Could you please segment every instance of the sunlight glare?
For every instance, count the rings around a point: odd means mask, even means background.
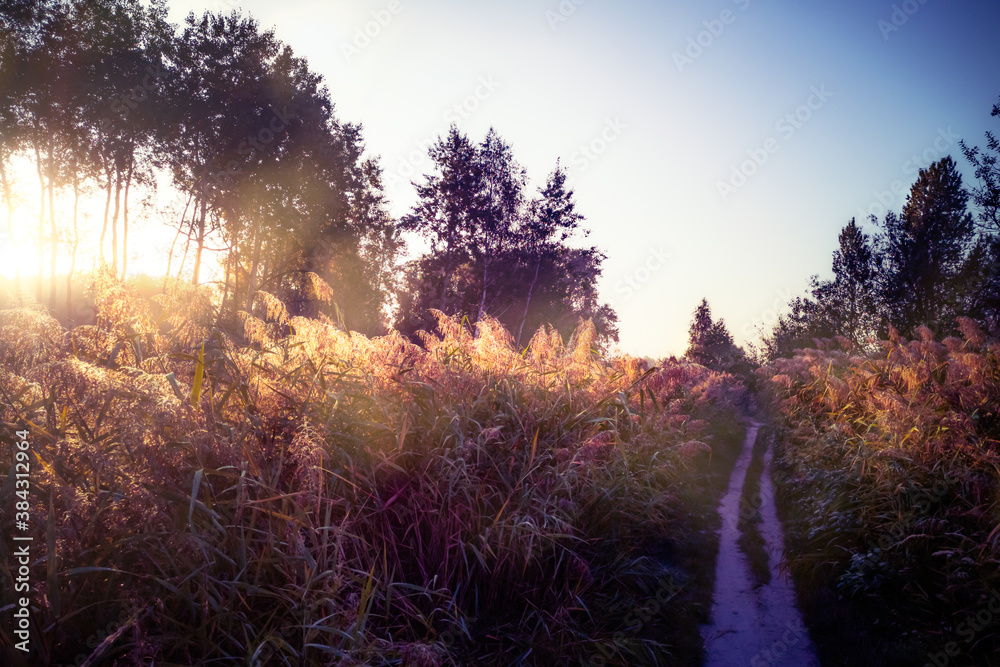
[[[17,277],[32,277],[37,275],[37,248],[32,245],[21,242],[11,238],[7,231],[0,231],[0,276],[10,279]]]

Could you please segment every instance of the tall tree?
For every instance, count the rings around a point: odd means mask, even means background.
[[[951,330],[955,315],[961,314],[963,295],[962,275],[967,255],[974,241],[973,219],[966,209],[968,194],[962,187],[962,179],[952,158],[946,157],[919,172],[900,216],[890,212],[883,221],[883,253],[886,264],[882,294],[888,309],[890,322],[906,334],[922,323],[936,330]]]
[[[272,31],[261,32],[256,22],[235,12],[226,16],[207,13],[199,18],[189,13],[183,32],[175,42],[172,57],[174,66],[165,82],[167,122],[159,124],[159,159],[171,172],[175,187],[195,198],[189,233],[195,243],[195,260],[192,282],[199,283],[205,248],[211,236],[219,229],[225,206],[233,206],[230,186],[233,177],[261,159],[262,153],[250,141],[256,142],[264,128],[274,136],[267,124],[275,111],[268,103],[266,71],[278,53],[279,45]]]
[[[968,314],[987,322],[990,329],[997,333],[1000,328],[1000,165],[997,160],[1000,155],[1000,141],[992,132],[986,131],[986,150],[960,142],[964,155],[975,168],[977,183],[970,191],[972,200],[977,209],[980,237],[970,255],[966,273],[973,277],[967,304]],[[1000,117],[1000,101],[992,107],[992,117]]]
[[[822,313],[826,326],[822,327],[833,333],[843,335],[861,349],[868,345],[868,340],[876,335],[880,315],[877,291],[879,260],[873,240],[852,219],[842,230],[838,238],[839,248],[834,252],[832,267],[834,276],[832,280],[821,282],[815,279],[811,290],[816,306],[816,314]]]
[[[703,299],[694,312],[692,323],[689,329],[689,346],[685,354],[685,358],[715,370],[731,372],[744,365],[745,352],[735,344],[723,319],[713,320],[707,299]]]
[[[181,229],[194,246],[194,282],[201,279],[204,251],[217,241],[226,252],[221,315],[226,320],[251,307],[259,289],[282,297],[293,314],[314,315],[325,307],[342,312],[346,326],[371,334],[384,330],[384,284],[389,283],[399,247],[382,191],[381,172],[376,161],[365,158],[360,125],[338,121],[322,78],[269,31],[262,31],[252,19],[233,14],[190,16],[172,54],[168,85],[169,117],[160,130],[160,159],[170,170],[176,186],[189,198],[192,215],[182,216]],[[316,298],[317,276],[331,286],[335,301],[327,307]]]
[[[576,212],[572,191],[566,189],[566,173],[558,164],[537,196],[529,201],[525,195],[527,175],[514,158],[511,149],[492,128],[481,144],[474,144],[454,126],[428,150],[436,169],[417,185],[419,201],[401,222],[402,229],[419,233],[430,243],[430,252],[409,264],[400,293],[397,326],[407,334],[434,326],[430,308],[475,320],[487,314],[499,319],[515,336],[519,345],[526,334],[547,323],[562,329],[573,329],[580,318],[593,320],[601,341],[617,339],[616,316],[609,306],[599,303],[596,287],[604,257],[596,248],[573,248],[568,243],[577,233],[588,234],[578,226],[583,217]]]
[[[526,322],[532,313],[533,300],[536,296],[536,289],[542,290],[555,281],[545,280],[539,283],[544,263],[548,269],[555,266],[562,247],[580,227],[583,216],[577,212],[572,190],[566,190],[567,173],[558,160],[556,167],[539,193],[530,203],[524,228],[525,234],[523,258],[530,277],[522,316],[517,329],[516,344],[520,346]],[[536,298],[533,328],[537,330],[542,323]],[[599,261],[591,268],[599,270]],[[583,236],[589,234],[588,230],[583,230]],[[583,280],[582,285],[593,284]]]
[[[973,203],[978,207],[978,218],[982,227],[992,235],[1000,234],[1000,166],[997,161],[1000,156],[1000,140],[990,131],[986,131],[986,150],[982,150],[978,147],[970,147],[962,140],[960,144],[966,158],[975,168],[975,173],[978,183],[970,192]],[[991,116],[1000,118],[1000,101],[993,106]]]

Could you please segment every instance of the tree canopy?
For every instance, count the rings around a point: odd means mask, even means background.
[[[558,163],[534,198],[527,199],[527,174],[514,157],[511,147],[492,128],[480,144],[474,143],[454,126],[428,150],[436,170],[417,185],[419,201],[401,221],[401,228],[419,234],[429,242],[430,252],[406,265],[396,326],[407,335],[434,326],[430,308],[474,321],[487,314],[498,319],[524,344],[524,336],[547,324],[559,330],[572,330],[580,319],[593,321],[600,340],[617,340],[616,316],[609,306],[599,303],[596,284],[605,256],[594,247],[575,247],[569,244],[576,236],[585,237],[588,232],[580,227],[584,217],[577,212],[572,190],[566,189],[566,172]]]
[[[742,372],[746,364],[744,351],[736,345],[723,319],[714,320],[707,299],[703,299],[695,310],[689,330],[689,346],[684,356],[689,360],[715,370],[729,372]]]
[[[869,219],[876,233],[869,234],[853,219],[841,230],[838,249],[833,253],[832,280],[812,278],[808,295],[794,298],[786,312],[762,338],[762,353],[768,359],[791,355],[796,348],[808,346],[814,339],[844,336],[857,350],[871,349],[876,340],[887,338],[891,327],[910,337],[920,325],[941,336],[958,332],[957,317],[973,317],[996,333],[1000,314],[1000,225],[996,219],[1000,176],[996,161],[1000,148],[994,135],[987,131],[987,150],[962,144],[964,154],[975,169],[977,184],[967,191],[955,162],[949,155],[920,170],[900,213],[889,211],[882,220]],[[993,116],[1000,116],[1000,104],[993,107]]]

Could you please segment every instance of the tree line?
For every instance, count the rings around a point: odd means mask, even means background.
[[[910,338],[923,325],[938,338],[958,333],[956,317],[972,317],[996,336],[1000,322],[1000,169],[997,165],[1000,146],[993,132],[987,132],[985,149],[959,142],[964,156],[974,170],[976,183],[966,189],[956,163],[949,155],[921,169],[900,212],[888,211],[882,219],[873,216],[867,221],[872,231],[868,232],[853,218],[841,230],[832,263],[832,278],[822,280],[813,275],[807,294],[790,300],[788,313],[780,317],[774,327],[762,336],[761,361],[791,355],[794,349],[813,346],[813,338],[845,337],[859,350],[873,350],[876,341],[889,338],[891,328]],[[992,109],[992,117],[1000,117],[1000,101]]]
[[[815,346],[815,339],[843,337],[861,352],[874,350],[878,341],[888,339],[893,331],[915,338],[921,326],[938,338],[959,333],[958,316],[974,318],[995,337],[1000,336],[1000,165],[1000,141],[987,130],[985,149],[959,142],[964,156],[974,170],[976,184],[966,189],[955,161],[949,155],[920,170],[900,214],[889,210],[882,219],[872,215],[868,222],[873,231],[867,233],[855,218],[842,228],[832,262],[832,278],[822,280],[814,274],[806,295],[793,298],[770,331],[759,329],[760,346],[751,345],[748,351],[736,345],[723,319],[714,320],[705,298],[694,311],[685,358],[716,370],[736,373],[753,382],[752,368],[777,358],[793,356],[795,349]],[[1000,117],[1000,101],[992,109],[992,117]]]
[[[65,296],[69,304],[81,237],[78,221],[81,199],[99,197],[104,206],[97,251],[102,265],[112,276],[125,277],[137,210],[147,211],[159,179],[166,178],[179,197],[177,205],[157,212],[176,230],[166,272],[197,284],[204,281],[205,253],[220,253],[219,323],[232,322],[263,290],[280,298],[292,314],[335,316],[347,328],[373,336],[394,326],[407,335],[434,324],[429,308],[475,320],[487,313],[498,318],[520,341],[545,324],[571,330],[580,318],[592,319],[602,340],[617,340],[616,314],[598,300],[596,285],[605,256],[595,248],[577,247],[587,233],[559,162],[534,197],[509,145],[493,130],[478,144],[453,127],[429,151],[435,169],[415,185],[420,200],[402,220],[390,216],[378,158],[366,157],[361,124],[341,121],[322,77],[271,32],[239,12],[189,14],[180,27],[168,23],[165,0],[13,0],[0,7],[0,180],[7,209],[7,232],[13,237],[13,215],[30,186],[18,181],[13,163],[29,163],[37,182],[37,300],[44,302],[42,275],[49,271],[49,308],[56,308],[56,262],[61,252],[72,258]],[[405,231],[420,235],[430,242],[431,251],[401,266]]]

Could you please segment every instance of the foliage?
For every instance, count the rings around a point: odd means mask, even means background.
[[[974,166],[978,185],[971,189],[971,196],[979,211],[979,221],[981,226],[993,232],[1000,232],[1000,168],[997,164],[997,156],[1000,152],[1000,142],[992,132],[986,131],[986,150],[981,150],[977,147],[970,147],[962,140],[960,144],[966,158]],[[991,117],[1000,117],[1000,101],[992,107]]]
[[[573,664],[597,656],[616,664],[699,664],[698,621],[705,613],[700,572],[711,558],[702,523],[715,511],[710,481],[729,472],[720,468],[742,440],[738,411],[746,392],[734,378],[682,361],[649,370],[634,357],[603,358],[594,352],[595,328],[586,322],[565,342],[556,330],[540,329],[522,352],[499,322],[487,316],[472,329],[438,312],[438,327],[418,347],[396,332],[377,339],[347,332],[328,318],[295,317],[272,295],[260,293],[232,331],[214,326],[216,298],[204,289],[177,283],[153,304],[107,276],[93,283],[98,323],[67,331],[36,310],[0,310],[0,382],[5,442],[25,428],[32,446],[31,526],[51,535],[47,560],[33,562],[33,665],[71,663],[80,653],[94,664],[155,662],[190,664],[466,665]],[[12,599],[9,555],[0,553],[0,596]],[[662,605],[648,614],[635,612],[662,590]],[[9,627],[0,628],[0,651],[13,645]],[[12,507],[14,486],[2,485],[0,501]],[[3,447],[2,465],[10,466],[12,447]],[[13,515],[3,514],[2,529],[11,532]]]
[[[890,323],[908,334],[922,324],[939,331],[960,314],[964,314],[962,299],[965,289],[961,279],[966,258],[974,240],[973,217],[965,210],[968,196],[954,162],[949,156],[920,171],[901,214],[888,213],[882,224],[884,232],[882,255],[885,263],[883,291]]]
[[[166,22],[167,8],[162,0],[146,5],[135,0],[35,0],[0,9],[0,99],[0,183],[8,211],[8,231],[23,184],[13,183],[7,168],[14,159],[34,161],[40,190],[38,228],[39,270],[36,298],[42,301],[42,273],[47,261],[50,272],[49,308],[55,310],[57,255],[63,249],[75,259],[80,240],[77,218],[79,198],[98,190],[104,197],[104,216],[97,247],[102,262],[110,239],[110,269],[115,276],[127,273],[130,206],[137,190],[150,197],[160,175],[169,178],[184,207],[161,216],[187,241],[178,276],[187,271],[192,284],[202,281],[205,251],[225,251],[222,320],[233,320],[261,288],[281,297],[297,314],[340,313],[348,327],[371,334],[384,332],[394,284],[395,263],[401,244],[383,197],[380,166],[365,157],[360,125],[338,121],[322,78],[273,34],[238,12],[190,14],[181,29]],[[327,304],[306,298],[306,273],[316,273],[336,290],[336,298]],[[73,212],[57,210],[57,192],[73,194]],[[193,268],[184,264],[192,244]]]
[[[715,370],[745,376],[749,375],[750,367],[743,350],[736,345],[723,319],[713,320],[707,299],[703,299],[695,311],[692,323],[689,329],[689,346],[685,354],[686,359]]]
[[[480,144],[474,144],[454,126],[428,150],[436,168],[417,189],[420,200],[401,222],[401,229],[417,232],[430,242],[430,252],[408,265],[401,291],[397,327],[408,335],[433,325],[430,308],[475,321],[489,313],[515,334],[515,343],[545,324],[566,330],[582,319],[592,319],[602,343],[617,340],[616,315],[608,305],[599,303],[596,284],[605,256],[595,248],[573,248],[567,243],[582,230],[572,191],[565,188],[566,172],[558,164],[534,199],[528,200],[524,192],[527,182],[526,171],[515,161],[511,148],[492,128]]]
[[[893,330],[878,354],[863,355],[843,336],[761,368],[782,433],[778,482],[787,512],[789,563],[812,618],[814,634],[832,665],[924,665],[928,655],[955,641],[963,654],[950,664],[984,664],[1000,649],[995,632],[979,632],[969,639],[966,621],[1000,585],[1000,543],[998,539],[1000,474],[1000,343],[987,337],[970,318],[958,318],[963,337],[936,341],[929,327],[918,328],[919,339],[908,341]]]
[[[859,350],[872,351],[879,337],[885,337],[892,325],[908,335],[919,326],[927,326],[938,335],[957,333],[948,325],[959,315],[974,317],[983,323],[996,322],[997,271],[1000,248],[997,237],[987,228],[977,235],[967,206],[968,196],[953,160],[949,156],[920,171],[901,214],[890,211],[882,221],[871,219],[882,231],[874,238],[864,232],[853,219],[840,232],[838,250],[833,253],[833,279],[825,280],[812,276],[808,296],[797,296],[789,302],[789,312],[780,316],[771,331],[762,334],[762,351],[765,361],[793,355],[796,349],[809,346],[814,339],[844,336]],[[988,170],[978,172],[988,178]]]
[[[974,166],[977,184],[970,188],[970,196],[978,211],[978,225],[981,233],[977,244],[971,253],[969,265],[966,272],[972,274],[967,302],[968,314],[982,321],[991,323],[991,329],[996,330],[1000,320],[1000,169],[997,165],[997,158],[1000,153],[1000,144],[992,132],[986,131],[986,150],[968,146],[964,141],[960,142],[965,157]],[[1000,103],[996,103],[992,110],[992,117],[1000,117]]]
[[[842,230],[839,237],[839,249],[834,252],[832,266],[834,276],[833,280],[814,283],[813,294],[818,304],[824,311],[822,319],[828,322],[833,335],[843,335],[860,349],[866,349],[878,331],[880,313],[883,309],[879,299],[878,281],[881,267],[881,258],[873,240],[852,220]]]

